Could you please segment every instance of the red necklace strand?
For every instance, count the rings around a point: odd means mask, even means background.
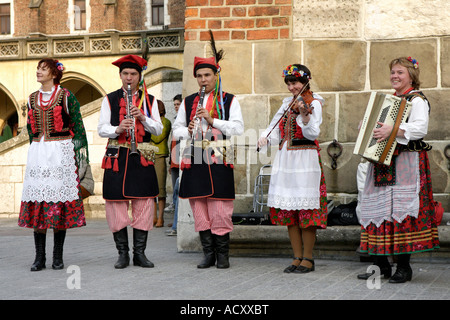
[[[52,102],[54,102],[57,90],[57,85],[55,85],[54,90],[49,100],[45,101],[43,99],[43,95],[41,91],[39,94],[39,104],[42,109],[46,109],[54,103]]]

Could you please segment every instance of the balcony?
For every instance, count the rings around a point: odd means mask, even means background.
[[[144,41],[148,41],[150,53],[182,52],[184,48],[184,29],[169,29],[165,30],[130,32],[110,32],[99,34],[52,36],[2,39],[0,42],[0,60],[16,60],[39,59],[46,57],[56,58],[69,57],[102,56],[133,54],[140,54],[144,45]]]

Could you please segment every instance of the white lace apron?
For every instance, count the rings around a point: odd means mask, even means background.
[[[419,156],[417,152],[401,152],[396,160],[396,185],[388,186],[375,187],[374,182],[373,164],[371,162],[368,167],[366,181],[361,199],[361,205],[360,222],[363,227],[367,227],[370,223],[374,223],[378,227],[385,221],[391,221],[402,222],[407,216],[418,217],[420,203],[419,196],[420,186],[419,163]]]
[[[45,141],[43,136],[39,142],[33,141],[29,147],[27,163],[23,187],[22,201],[27,202],[60,202],[73,201],[79,199],[78,190],[78,185],[75,160],[74,146],[71,140],[51,141]]]
[[[268,194],[267,206],[287,210],[316,209],[320,209],[320,190],[321,170],[317,150],[313,149],[291,150],[286,149],[287,143],[284,143],[282,149],[278,151],[273,162]]]

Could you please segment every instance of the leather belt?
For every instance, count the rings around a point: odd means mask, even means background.
[[[138,143],[137,149],[139,150],[141,154],[146,160],[154,162],[155,155],[159,150],[159,148],[147,142],[140,142],[142,143]],[[130,147],[129,143],[120,143],[116,140],[112,139],[109,139],[108,143],[108,147],[119,147],[130,148]]]

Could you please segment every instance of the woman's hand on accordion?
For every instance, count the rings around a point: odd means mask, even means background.
[[[393,129],[392,125],[385,124],[381,122],[377,122],[377,123],[380,127],[379,128],[375,128],[373,132],[374,132],[373,138],[377,139],[377,143],[379,143],[389,138]],[[396,138],[397,137],[404,138],[405,136],[405,132],[404,130],[399,128],[397,132]]]
[[[389,138],[390,135],[394,126],[390,125],[380,122],[378,122],[376,123],[380,126],[379,127],[374,129],[373,133],[373,138],[377,139],[377,143],[379,143]]]

